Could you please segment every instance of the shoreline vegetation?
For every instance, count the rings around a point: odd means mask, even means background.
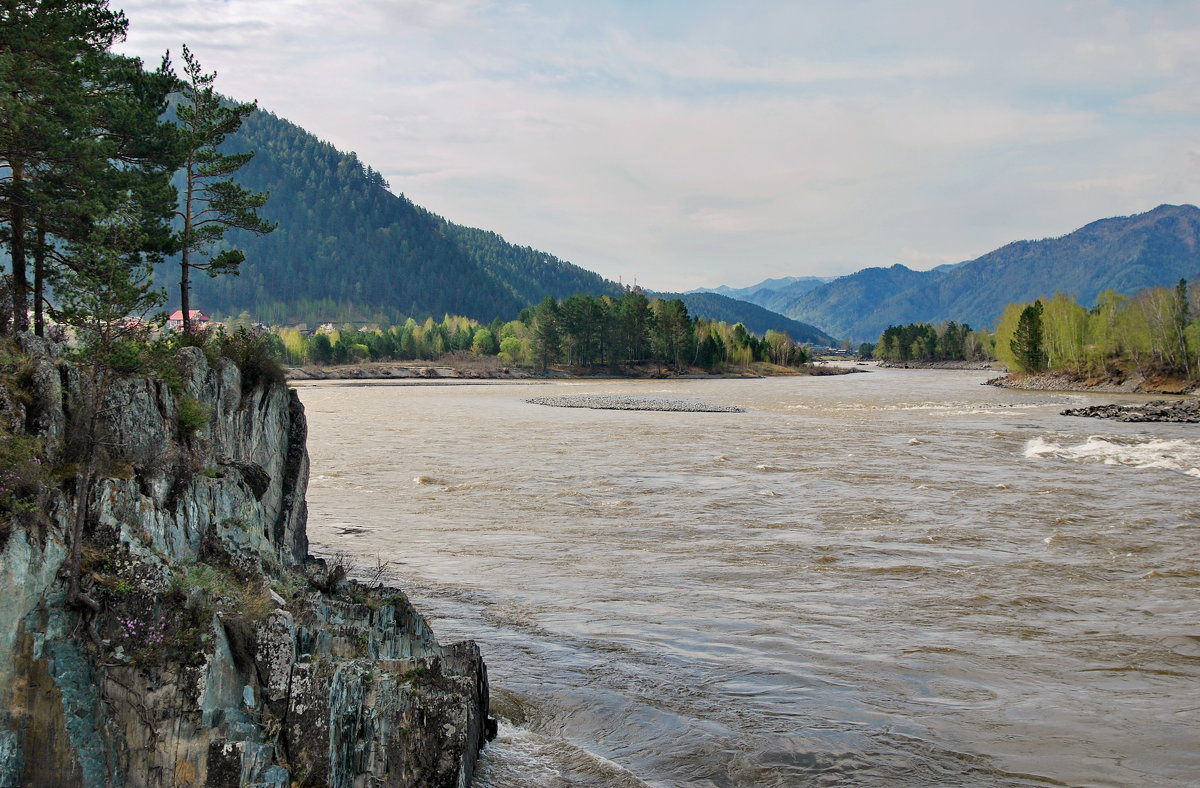
[[[403,380],[415,383],[438,381],[504,380],[523,381],[587,379],[708,379],[757,378],[779,376],[817,376],[851,374],[864,371],[853,367],[836,366],[818,362],[796,367],[757,362],[740,369],[717,371],[685,367],[677,370],[669,366],[650,363],[621,366],[615,370],[607,367],[584,368],[555,365],[543,370],[530,367],[505,366],[493,357],[475,358],[466,356],[425,362],[367,362],[346,365],[285,367],[287,381],[382,380]]]

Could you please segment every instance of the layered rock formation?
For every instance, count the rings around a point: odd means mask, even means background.
[[[244,381],[236,365],[185,347],[178,355],[180,379],[172,385],[139,375],[117,380],[98,398],[87,373],[54,357],[54,347],[24,338],[24,353],[2,353],[5,384],[0,390],[0,439],[27,449],[39,482],[0,500],[0,786],[64,786],[467,786],[487,728],[488,687],[485,667],[473,642],[442,646],[400,591],[345,581],[345,569],[307,556],[304,495],[308,472],[303,409],[296,395],[281,384]],[[81,528],[78,594],[71,596],[73,531]],[[97,439],[88,446],[76,440],[90,412],[98,419]],[[81,483],[88,455],[97,460],[95,484]],[[75,520],[80,488],[88,491],[83,520]],[[4,454],[11,465],[20,459],[15,449]]]

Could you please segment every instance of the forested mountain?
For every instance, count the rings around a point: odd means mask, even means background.
[[[834,277],[824,277],[807,276],[803,277],[788,277],[768,279],[744,288],[734,288],[723,285],[716,288],[698,288],[688,293],[714,293],[770,309],[768,302],[777,293],[784,290],[797,296],[832,280]]]
[[[656,297],[667,299],[681,299],[691,316],[732,324],[741,323],[752,333],[761,336],[769,330],[784,332],[795,342],[828,346],[836,344],[833,338],[818,328],[783,316],[754,304],[711,292],[692,292],[688,293],[653,293]]]
[[[270,191],[271,198],[259,214],[279,227],[272,233],[260,236],[231,230],[227,243],[246,252],[240,276],[198,277],[193,282],[193,307],[235,316],[244,310],[267,322],[371,320],[390,323],[407,316],[441,316],[447,312],[486,321],[496,317],[509,318],[548,295],[563,299],[578,292],[619,295],[620,287],[598,275],[534,249],[508,244],[498,234],[455,225],[392,193],[378,173],[293,124],[262,110],[254,112],[227,144],[232,151],[251,150],[257,155],[236,175],[240,184],[253,191]],[[176,302],[177,267],[168,262],[159,268],[159,280]]]
[[[1018,241],[962,264],[920,272],[897,265],[887,269],[868,268],[782,302],[776,301],[766,305],[792,318],[817,325],[835,336],[873,342],[887,326],[919,322],[959,321],[976,327],[993,326],[1006,305],[1064,292],[1089,307],[1106,288],[1127,294],[1149,287],[1175,284],[1180,278],[1200,278],[1200,209],[1190,205],[1163,205],[1143,214],[1099,220],[1062,237],[1037,241]]]

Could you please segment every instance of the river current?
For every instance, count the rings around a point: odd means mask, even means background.
[[[343,553],[370,571],[379,565],[429,619],[441,641],[475,638],[488,664],[501,735],[485,750],[476,784],[493,788],[580,786],[1195,786],[1200,778],[1200,425],[1118,423],[1058,415],[1065,406],[1145,400],[1134,396],[1011,391],[981,385],[989,373],[868,369],[868,374],[740,380],[610,380],[462,385],[326,382],[299,386],[310,427],[309,532],[316,552]],[[563,394],[617,394],[740,406],[743,414],[547,408],[527,398]]]

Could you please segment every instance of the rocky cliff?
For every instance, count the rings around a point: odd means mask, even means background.
[[[282,384],[244,381],[236,365],[187,347],[179,351],[177,381],[127,375],[98,390],[84,369],[56,358],[56,347],[26,337],[0,352],[0,650],[0,786],[467,786],[487,729],[488,688],[485,667],[473,642],[442,646],[400,591],[345,580],[345,568],[308,556],[305,531],[306,427],[301,402]],[[92,441],[80,441],[87,419],[97,426]],[[94,483],[85,483],[83,468],[95,467]]]

